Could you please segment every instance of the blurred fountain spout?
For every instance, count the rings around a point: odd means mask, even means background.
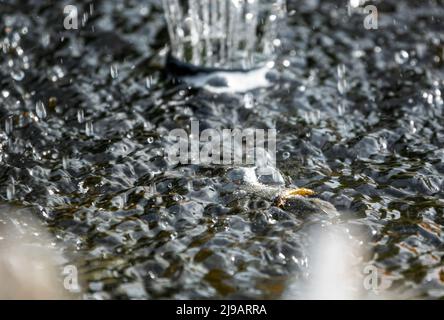
[[[237,72],[237,75],[253,70],[272,68],[277,51],[281,44],[278,34],[279,26],[286,14],[286,0],[163,0],[164,9],[170,38],[170,54],[168,60],[169,66],[182,76],[209,74],[213,72]],[[212,84],[221,81],[211,79]]]

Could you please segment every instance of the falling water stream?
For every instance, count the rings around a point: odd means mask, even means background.
[[[368,265],[375,267],[391,281],[385,297],[444,298],[444,124],[444,20],[443,0],[374,1],[379,13],[378,30],[365,29],[363,15],[346,9],[347,2],[309,0],[287,1],[285,21],[271,37],[256,31],[266,28],[257,12],[267,12],[249,2],[252,11],[236,15],[241,23],[227,23],[223,7],[210,11],[216,3],[244,3],[240,1],[195,1],[191,2],[119,0],[111,1],[71,1],[80,14],[79,30],[65,30],[62,2],[1,1],[0,7],[0,221],[25,214],[39,220],[61,258],[56,261],[60,270],[69,265],[78,268],[82,299],[132,298],[305,298],[318,283],[309,279],[316,272],[316,261],[334,261],[347,248],[357,248],[358,274]],[[172,143],[166,136],[176,127],[189,131],[193,120],[198,120],[202,129],[276,128],[277,136],[277,181],[284,187],[306,187],[315,190],[317,196],[280,205],[269,194],[245,186],[245,178],[252,168],[217,165],[175,165],[165,156]],[[170,76],[179,65],[164,65],[170,51],[177,60],[201,75]],[[187,5],[203,5],[193,20],[172,11]],[[247,27],[223,37],[219,31],[230,25]],[[216,85],[212,74],[220,72],[232,82]],[[268,64],[269,70],[261,77],[250,74]],[[329,248],[328,253],[316,255],[319,242]],[[250,85],[259,78],[268,80],[260,85]],[[259,44],[265,39],[271,39],[271,47]],[[371,296],[370,292],[362,289],[358,296]],[[32,232],[32,242],[41,237],[39,233]]]
[[[285,14],[285,1],[279,0],[270,1],[256,0],[223,0],[219,1],[201,0],[193,1],[163,0],[163,4],[168,27],[171,45],[172,56],[180,61],[192,64],[196,66],[229,69],[249,69],[271,62],[275,53],[275,47],[279,46],[277,35],[278,24]]]
[[[286,13],[286,2],[281,0],[270,1],[256,0],[187,1],[169,0],[164,0],[163,4],[170,41],[170,50],[167,62],[167,68],[173,76],[194,87],[201,88],[217,93],[232,92],[246,92],[258,88],[270,86],[275,62],[281,43],[278,31],[284,20]]]

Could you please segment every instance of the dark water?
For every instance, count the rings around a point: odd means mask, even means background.
[[[288,27],[282,31],[283,50],[279,61],[280,75],[271,88],[254,91],[254,108],[246,108],[242,94],[216,95],[169,81],[163,73],[160,53],[168,40],[160,3],[156,1],[95,1],[90,15],[90,4],[72,0],[87,16],[79,30],[64,30],[63,4],[38,1],[0,1],[0,137],[0,203],[29,208],[47,224],[68,261],[79,268],[85,298],[281,298],[290,282],[304,275],[308,238],[304,226],[324,221],[326,216],[285,211],[258,194],[246,192],[230,179],[230,167],[212,166],[172,166],[164,155],[169,143],[165,137],[173,128],[188,128],[191,120],[199,120],[202,128],[276,128],[278,132],[278,167],[288,184],[311,188],[341,212],[340,223],[346,224],[352,234],[359,234],[371,252],[365,257],[395,279],[391,290],[419,298],[444,298],[444,149],[444,5],[444,1],[376,1],[379,12],[379,30],[365,30],[362,15],[348,16],[344,1],[290,1]]]

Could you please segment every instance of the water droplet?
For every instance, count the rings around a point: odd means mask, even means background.
[[[45,47],[45,48],[49,46],[51,38],[50,40],[50,34],[47,33],[43,35],[41,39],[41,44],[42,42],[43,47]]]
[[[429,94],[427,99],[427,103],[431,105],[432,103],[433,105],[434,98],[433,94]]]
[[[337,68],[338,79],[339,77],[340,79],[345,77],[346,75],[346,66],[343,64],[339,64]]]
[[[11,77],[14,79],[12,80],[18,81],[22,81],[25,75],[23,71],[21,70],[15,70],[11,71]]]
[[[274,61],[270,61],[266,63],[267,68],[269,69],[273,69],[275,67],[275,63]]]
[[[92,122],[90,121],[89,121],[86,123],[85,130],[86,135],[90,137],[94,135],[94,127]]]
[[[87,13],[84,13],[82,17],[82,26],[85,26],[88,20],[88,18],[89,18]]]
[[[338,84],[337,83],[338,90],[341,95],[345,94],[348,88],[348,83],[346,77],[346,71],[347,73],[346,67],[344,64],[340,64],[337,68]]]
[[[78,123],[83,123],[84,121],[84,110],[82,109],[78,109],[77,113],[77,117]]]
[[[69,166],[69,160],[67,156],[63,156],[62,161],[62,165],[64,170],[67,170]]]
[[[380,138],[380,143],[381,151],[386,151],[388,147],[387,142],[388,141],[384,138]]]
[[[273,41],[273,45],[276,47],[280,47],[282,43],[280,39],[274,39]]]
[[[360,5],[360,0],[350,0],[349,2],[351,7],[354,8],[358,8]]]
[[[412,134],[416,133],[417,129],[415,125],[415,122],[412,120],[410,120],[410,129],[411,133],[414,133]]]
[[[409,54],[404,50],[401,51],[396,53],[395,55],[395,59],[396,63],[400,64],[401,65],[407,62],[409,58]]]
[[[149,10],[147,6],[143,6],[142,8],[141,6],[140,13],[142,16],[147,16],[149,12]]]
[[[118,78],[118,69],[116,65],[111,65],[110,70],[111,77],[114,79]]]
[[[246,93],[248,94],[244,95],[244,105],[246,109],[252,109],[254,106],[254,96],[250,93]]]
[[[10,92],[6,90],[2,90],[2,95],[4,98],[8,98],[10,96]]]
[[[337,109],[338,111],[338,115],[342,116],[342,114],[343,116],[346,110],[346,106],[344,102],[340,102],[338,105]]]
[[[13,129],[13,121],[12,117],[10,117],[5,120],[5,130],[6,134],[10,135],[12,133]]]
[[[147,89],[150,90],[152,87],[152,78],[151,76],[146,78],[146,82],[145,84]]]
[[[47,115],[44,103],[42,101],[38,101],[36,104],[36,113],[39,119],[45,119]]]
[[[154,142],[154,138],[153,137],[149,137],[147,140],[148,143],[151,144]]]
[[[61,67],[57,65],[58,66],[55,66],[52,70],[53,75],[56,79],[57,80],[63,78],[65,76],[65,72],[64,71]]]
[[[352,53],[353,57],[356,58],[361,58],[365,56],[365,51],[361,50],[354,50]]]
[[[9,184],[6,190],[6,194],[7,198],[9,201],[13,200],[13,199],[15,195],[15,188],[14,183],[10,183],[12,184]]]

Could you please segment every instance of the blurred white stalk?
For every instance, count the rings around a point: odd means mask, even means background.
[[[62,262],[62,257],[51,244],[51,238],[44,230],[37,219],[33,215],[33,213],[26,209],[20,209],[2,205],[0,208],[0,300],[33,299],[67,299],[68,295],[63,286],[60,275],[56,266]]]
[[[285,295],[286,299],[331,300],[379,299],[384,299],[388,297],[382,294],[376,295],[372,292],[371,288],[366,288],[365,281],[370,275],[364,273],[366,266],[365,262],[366,250],[362,242],[357,238],[352,236],[345,225],[328,224],[321,227],[316,227],[308,233],[311,244],[308,254],[307,261],[307,273],[304,279],[298,278],[289,287]]]

